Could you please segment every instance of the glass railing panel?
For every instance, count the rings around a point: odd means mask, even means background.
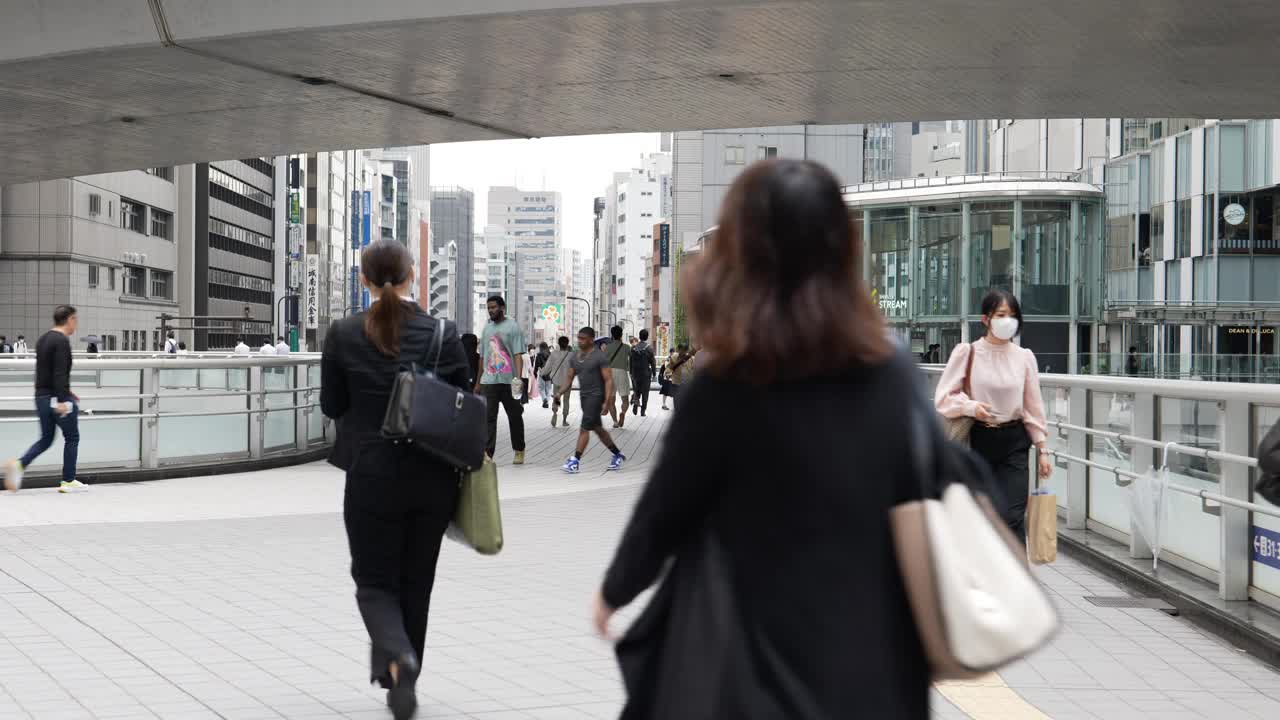
[[[265,414],[263,447],[268,450],[294,445],[296,441],[295,406],[296,393],[282,392],[273,392],[266,395],[265,406],[270,411]],[[282,390],[294,388],[293,380],[295,371],[293,367],[265,367],[261,370],[265,390]],[[274,408],[281,408],[281,410],[270,410]]]
[[[246,369],[200,368],[194,371],[162,369],[159,374],[159,401],[158,452],[161,462],[175,462],[207,456],[242,457],[249,454],[249,416],[242,413],[248,408],[247,399],[243,394],[235,395],[237,379],[245,375]],[[226,412],[235,414],[186,417],[174,416],[193,412]]]
[[[1161,547],[1213,570],[1220,569],[1220,517],[1203,512],[1201,498],[1178,492],[1167,492],[1165,528],[1161,535]],[[1158,440],[1210,450],[1221,450],[1221,411],[1217,402],[1161,397],[1158,404],[1159,430]],[[1219,461],[1170,452],[1167,459],[1168,482],[1198,490],[1219,492],[1221,469]]]
[[[1089,487],[1089,518],[1106,526],[1125,533],[1130,533],[1130,520],[1127,490],[1115,484],[1115,477],[1102,470],[1091,467]],[[1126,434],[1133,433],[1134,395],[1129,393],[1093,392],[1091,396],[1092,428]],[[1127,443],[1107,438],[1091,436],[1088,443],[1089,457],[1094,462],[1105,466],[1128,470],[1131,466],[1132,447]]]
[[[1046,419],[1050,422],[1059,422],[1070,423],[1069,415],[1071,390],[1066,388],[1042,386],[1042,395],[1045,406]],[[1064,460],[1056,460],[1053,471],[1049,479],[1040,481],[1042,487],[1046,487],[1056,495],[1057,505],[1061,508],[1066,508],[1068,484],[1071,470],[1069,463]],[[1049,426],[1047,430],[1048,438],[1046,444],[1049,450],[1069,453],[1069,431]],[[1076,392],[1085,392],[1083,389]]]
[[[324,416],[319,406],[312,408],[308,418],[308,441],[318,441],[324,439]],[[307,367],[307,386],[317,388],[321,387],[321,373],[319,364],[312,364]],[[309,402],[319,404],[320,391],[316,390],[311,393]]]

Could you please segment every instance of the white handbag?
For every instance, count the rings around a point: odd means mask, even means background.
[[[984,495],[975,496],[958,478],[935,479],[943,464],[935,461],[945,446],[927,399],[919,392],[914,413],[913,457],[923,499],[900,504],[891,510],[891,523],[899,565],[916,624],[935,679],[976,677],[1019,659],[1048,643],[1060,625],[1057,611],[1026,565],[1024,547],[1008,530]],[[933,498],[931,488],[942,486],[941,498]]]

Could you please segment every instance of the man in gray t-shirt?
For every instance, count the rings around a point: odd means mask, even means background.
[[[619,470],[626,459],[617,448],[608,432],[603,428],[602,416],[605,399],[613,393],[613,381],[607,356],[594,346],[595,330],[587,326],[578,333],[578,351],[570,357],[568,376],[564,387],[559,390],[557,401],[561,401],[569,392],[574,379],[578,380],[583,415],[575,454],[566,461],[562,469],[568,473],[579,473],[581,459],[587,447],[591,433],[595,432],[605,446],[613,455],[608,470]]]

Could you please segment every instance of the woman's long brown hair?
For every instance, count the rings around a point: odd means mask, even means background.
[[[361,255],[361,271],[378,297],[378,302],[373,303],[365,314],[363,323],[365,334],[381,353],[389,357],[398,357],[400,350],[400,332],[405,319],[413,312],[412,305],[400,298],[395,289],[408,280],[412,271],[412,257],[405,246],[393,240],[379,240],[367,246]]]
[[[681,275],[694,335],[707,355],[708,370],[757,384],[837,373],[851,366],[876,363],[891,353],[884,322],[862,278],[862,248],[836,178],[825,168],[808,160],[774,159],[752,165],[733,183],[722,206],[718,227],[706,242],[702,253]]]

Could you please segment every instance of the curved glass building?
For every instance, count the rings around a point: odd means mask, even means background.
[[[845,198],[856,220],[860,214],[865,253],[864,272],[890,325],[920,353],[938,343],[942,362],[956,344],[981,336],[981,299],[991,287],[1009,290],[1020,299],[1026,321],[1021,342],[1036,351],[1043,372],[1089,372],[1099,342],[1105,200],[1102,188],[1081,180],[1077,173],[994,173],[867,183],[845,188]]]

